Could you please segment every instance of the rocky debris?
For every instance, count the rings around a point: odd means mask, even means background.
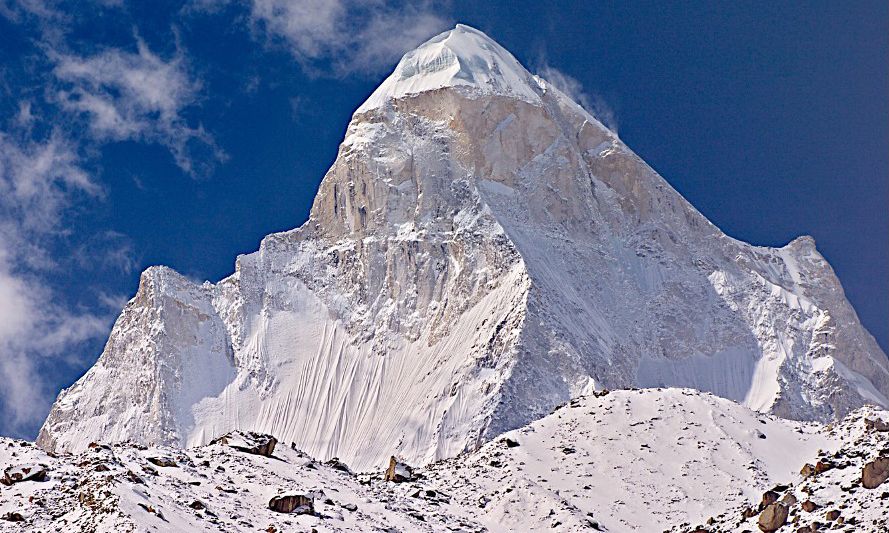
[[[592,395],[597,398],[603,397],[609,394],[610,391],[607,389],[603,389],[599,391],[593,391]]]
[[[309,494],[294,492],[279,494],[271,498],[268,505],[269,509],[281,513],[306,514],[314,514],[314,499]]]
[[[147,461],[159,467],[178,467],[177,461],[168,456],[152,456],[147,458]],[[154,473],[156,476],[156,471]]]
[[[778,503],[771,503],[761,512],[757,523],[759,529],[765,533],[770,533],[778,530],[786,523],[788,516],[788,508],[784,504]]]
[[[889,457],[880,457],[866,464],[862,470],[861,481],[861,485],[867,489],[874,489],[878,487],[889,478]]]
[[[14,483],[26,481],[36,481],[41,482],[47,480],[47,470],[43,465],[33,464],[25,464],[21,465],[8,467],[4,471],[4,475],[0,482],[8,486]]]
[[[824,427],[824,435],[841,440],[840,447],[818,451],[816,460],[805,464],[801,470],[798,485],[778,485],[765,493],[760,506],[736,506],[732,512],[722,513],[712,525],[711,531],[754,531],[761,516],[754,518],[756,508],[765,505],[782,505],[786,507],[791,530],[798,533],[812,533],[825,530],[856,531],[889,531],[889,513],[885,503],[889,498],[889,491],[860,489],[880,486],[878,482],[887,483],[889,475],[889,432],[878,431],[876,420],[886,420],[886,411],[868,405],[842,420]],[[672,533],[686,532],[689,528],[673,527]]]
[[[252,432],[233,431],[211,441],[210,444],[226,445],[242,452],[269,457],[272,457],[277,442],[276,438],[267,434]]]
[[[24,522],[25,520],[24,516],[18,512],[7,512],[0,517],[0,519],[11,522]]]
[[[389,466],[386,470],[384,480],[398,483],[402,482],[411,481],[414,479],[413,469],[408,465],[394,456],[391,456]]]
[[[409,495],[413,498],[423,499],[429,501],[445,504],[450,502],[451,498],[450,496],[440,491],[428,488],[422,489],[422,488],[416,490]]]

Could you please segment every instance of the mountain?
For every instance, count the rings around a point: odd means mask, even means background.
[[[465,532],[550,531],[676,531],[757,531],[757,513],[744,520],[743,511],[757,506],[769,489],[782,499],[791,494],[797,501],[787,505],[796,522],[790,531],[819,520],[826,530],[826,513],[838,509],[848,531],[886,531],[885,495],[889,480],[874,489],[856,485],[866,467],[889,442],[889,425],[874,426],[889,419],[889,412],[866,408],[853,412],[842,423],[827,427],[814,423],[800,423],[756,413],[733,402],[688,389],[618,391],[578,397],[543,418],[483,445],[481,449],[413,471],[413,479],[398,483],[384,481],[380,473],[353,475],[340,463],[317,462],[284,442],[276,444],[270,457],[219,444],[184,449],[126,444],[96,444],[78,455],[51,457],[32,445],[0,438],[0,464],[19,469],[42,465],[46,481],[19,482],[3,489],[0,505],[0,531],[185,531],[461,531]],[[283,514],[269,509],[270,500],[280,493],[310,497],[313,513]],[[804,479],[800,468],[820,462],[832,466]],[[805,510],[803,502],[812,500],[818,508]],[[22,522],[3,522],[17,512]]]
[[[417,465],[459,454],[541,417],[569,399],[604,388],[687,387],[713,393],[758,411],[798,420],[835,420],[865,403],[889,406],[889,361],[858,320],[835,275],[808,236],[780,248],[754,247],[726,236],[590,114],[544,80],[527,72],[510,53],[479,31],[460,24],[405,55],[394,71],[354,114],[335,162],[321,183],[309,220],[298,229],[266,236],[256,253],[237,257],[235,273],[217,283],[196,284],[166,267],[151,267],[142,274],[137,294],[120,314],[100,359],[78,382],[60,394],[41,431],[38,444],[55,452],[83,450],[90,441],[133,441],[153,445],[198,446],[235,428],[270,433],[320,459],[339,457],[358,471],[378,469],[394,452]]]

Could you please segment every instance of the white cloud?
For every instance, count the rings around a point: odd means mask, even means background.
[[[60,213],[67,207],[71,197],[77,194],[85,194],[89,196],[100,196],[103,189],[79,166],[79,159],[70,143],[55,131],[45,142],[21,144],[0,132],[0,213],[5,221],[14,220],[21,231],[30,232],[48,232],[57,226]]]
[[[202,126],[191,127],[183,116],[184,111],[196,102],[200,83],[190,77],[183,55],[179,52],[171,59],[165,60],[152,52],[142,40],[137,39],[137,53],[132,53],[113,48],[89,57],[52,53],[55,64],[54,74],[63,87],[57,92],[57,99],[63,109],[87,117],[91,134],[99,141],[135,140],[161,143],[170,150],[180,168],[192,175],[200,173],[197,164],[212,164],[216,160],[223,160],[225,156]],[[195,157],[195,150],[210,148],[211,161]]]
[[[423,2],[400,6],[383,0],[360,1],[356,0],[253,0],[250,20],[273,41],[283,41],[297,61],[309,72],[330,72],[336,75],[346,75],[352,73],[371,73],[392,65],[404,53],[447,27],[450,21],[433,12],[431,3]]]
[[[601,96],[587,91],[577,79],[544,62],[537,70],[539,75],[574,100],[601,122],[605,126],[617,134],[618,126],[616,114],[614,110]]]
[[[58,303],[52,290],[39,274],[57,267],[48,249],[40,244],[64,233],[64,217],[79,196],[100,197],[103,190],[82,168],[72,145],[55,132],[43,142],[20,142],[0,132],[0,402],[7,427],[17,431],[32,424],[46,413],[54,393],[38,374],[40,363],[55,358],[72,359],[71,346],[106,333],[107,320],[90,313],[74,313]]]

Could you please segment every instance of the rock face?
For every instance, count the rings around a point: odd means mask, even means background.
[[[77,450],[95,439],[193,446],[236,429],[274,434],[322,460],[337,456],[360,472],[378,468],[394,450],[413,465],[451,456],[537,418],[585,391],[643,386],[687,386],[732,399],[754,409],[796,419],[831,419],[867,402],[887,405],[889,361],[858,321],[834,273],[807,236],[779,248],[754,247],[724,235],[598,121],[547,82],[528,73],[508,52],[479,31],[460,25],[408,53],[385,82],[353,116],[337,158],[321,184],[308,221],[301,228],[265,237],[256,253],[238,257],[233,276],[200,286],[167,268],[154,266],[143,273],[137,293],[123,311],[96,366],[60,395],[40,433],[39,444],[52,451]]]

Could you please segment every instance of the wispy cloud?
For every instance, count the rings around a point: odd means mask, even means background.
[[[160,143],[170,150],[178,166],[191,175],[199,174],[214,163],[225,158],[224,152],[217,147],[212,137],[201,125],[190,126],[182,113],[197,100],[200,83],[189,75],[184,57],[180,51],[167,61],[151,51],[144,41],[137,38],[137,49],[135,53],[113,48],[88,57],[50,52],[55,63],[54,74],[61,86],[55,94],[62,109],[85,116],[88,120],[89,130],[95,139],[102,141],[134,140]],[[209,161],[204,156],[208,148],[212,156]]]
[[[435,12],[431,3],[398,4],[382,0],[361,1],[357,0],[252,0],[250,19],[256,28],[273,43],[283,43],[308,73],[321,73],[342,76],[355,73],[374,73],[393,64],[405,52],[447,27],[450,21]]]
[[[571,98],[585,109],[604,125],[615,133],[618,133],[618,122],[616,113],[606,100],[599,95],[588,91],[579,80],[550,65],[545,61],[541,61],[541,65],[536,70],[539,75]]]
[[[103,190],[81,166],[74,146],[54,132],[42,142],[24,141],[0,132],[0,384],[0,405],[9,427],[18,430],[31,424],[46,412],[53,393],[38,375],[40,364],[54,357],[72,357],[66,351],[84,341],[105,334],[108,320],[88,312],[76,313],[57,302],[52,289],[40,274],[58,267],[45,243],[63,233],[63,220],[79,197],[100,198]]]

